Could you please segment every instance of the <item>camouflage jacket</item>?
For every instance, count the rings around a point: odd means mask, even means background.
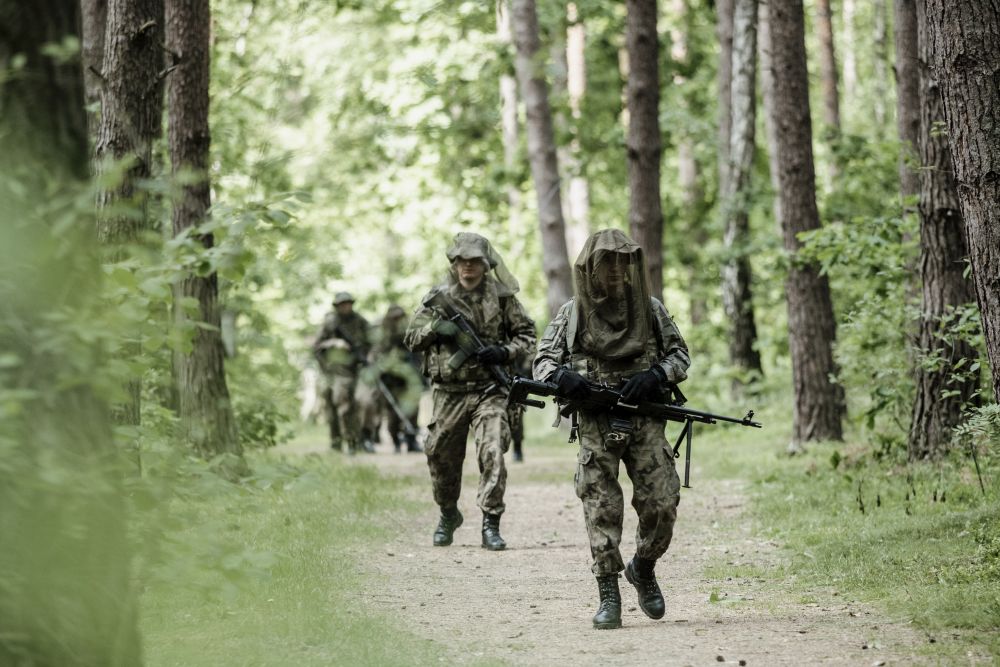
[[[655,364],[661,367],[668,382],[677,384],[687,378],[686,372],[691,362],[686,344],[665,307],[658,299],[650,298],[655,325],[654,331],[645,345],[645,350],[637,355],[625,359],[607,360],[585,355],[575,343],[577,314],[573,299],[563,305],[546,329],[538,346],[538,353],[533,365],[533,374],[536,380],[549,381],[560,367],[569,367],[591,380],[615,385],[634,374],[648,369]]]
[[[352,375],[356,373],[360,362],[358,358],[366,358],[369,348],[369,325],[366,319],[355,311],[343,318],[334,311],[326,314],[323,326],[312,348],[322,370],[327,374],[340,375]],[[352,343],[357,349],[351,348]]]
[[[422,305],[415,311],[403,340],[412,351],[424,353],[423,372],[436,386],[447,391],[464,391],[476,389],[492,383],[492,378],[487,368],[481,365],[473,358],[466,359],[459,367],[453,368],[448,362],[458,350],[454,340],[439,338],[432,325],[440,314],[425,304],[438,290],[445,290],[453,303],[475,329],[485,344],[501,345],[508,350],[508,366],[515,364],[533,353],[536,340],[534,323],[516,297],[487,275],[477,290],[466,291],[457,284],[437,286],[422,299]]]

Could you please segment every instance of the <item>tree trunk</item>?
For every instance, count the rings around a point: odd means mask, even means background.
[[[627,0],[626,37],[629,65],[627,84],[627,106],[630,114],[626,140],[630,202],[629,215],[631,235],[644,252],[651,295],[662,300],[662,252],[663,218],[660,195],[660,164],[662,149],[659,122],[659,83],[657,19],[657,0]]]
[[[589,212],[589,184],[583,167],[579,137],[579,126],[582,116],[582,103],[586,90],[586,63],[585,59],[586,29],[575,3],[571,2],[567,5],[567,28],[566,51],[568,103],[572,120],[572,138],[568,147],[565,169],[569,177],[568,204],[568,232],[567,239],[569,254],[571,258],[578,254],[590,233]]]
[[[932,71],[941,88],[962,213],[966,224],[972,270],[987,351],[991,366],[994,397],[1000,403],[1000,223],[1000,143],[997,139],[997,130],[1000,126],[1000,9],[995,0],[927,0],[926,6]]]
[[[908,442],[909,460],[941,457],[947,450],[952,430],[960,422],[963,405],[971,398],[978,385],[978,373],[966,373],[977,355],[967,340],[945,340],[947,326],[954,323],[954,310],[972,301],[974,297],[972,286],[963,275],[968,252],[947,136],[937,130],[945,121],[939,86],[928,68],[920,67],[921,110],[919,141],[921,160],[920,218],[921,236],[920,273],[922,288],[919,347],[923,363],[917,363],[915,398]],[[925,64],[931,57],[928,40],[919,38],[919,60]],[[918,11],[918,35],[927,35],[922,6]],[[928,363],[931,359],[940,360],[932,365]]]
[[[751,269],[748,254],[749,226],[750,181],[755,145],[757,0],[735,0],[732,54],[731,115],[731,134],[728,153],[729,160],[721,196],[721,208],[725,225],[724,242],[728,259],[723,268],[723,303],[730,326],[729,351],[730,361],[741,373],[733,382],[733,391],[738,394],[748,377],[762,372],[759,352],[755,348],[757,335],[752,302]]]
[[[876,125],[876,137],[883,138],[887,112],[886,102],[888,98],[887,81],[887,21],[886,0],[875,0],[874,11],[875,32],[874,45],[874,71],[875,75],[874,86],[874,113]]]
[[[831,379],[837,371],[832,352],[836,331],[828,280],[814,263],[806,263],[795,257],[801,245],[797,234],[820,227],[815,195],[815,182],[802,0],[771,3],[769,16],[774,87],[773,120],[777,136],[782,224],[785,250],[793,257],[786,282],[790,350],[792,358],[794,392],[793,443],[815,440],[842,440],[843,389]]]
[[[99,130],[100,118],[99,109],[101,96],[103,60],[108,0],[81,0],[81,55],[88,124],[88,136],[95,145]]]
[[[129,246],[138,240],[140,230],[148,226],[148,193],[136,187],[137,183],[149,179],[154,174],[152,145],[162,135],[163,90],[161,74],[163,67],[163,0],[108,0],[106,8],[103,56],[99,86],[100,114],[94,146],[94,169],[101,175],[123,162],[129,165],[118,182],[97,194],[97,233],[100,241],[111,249],[112,258],[122,259]],[[127,402],[115,407],[115,422],[134,426],[140,423],[141,378],[136,377],[126,383]],[[88,8],[88,27],[95,29],[100,18],[100,7]],[[89,46],[96,49],[97,34],[84,34]],[[137,345],[126,348],[125,356],[136,356],[140,351]],[[122,206],[132,207],[131,215],[121,213]],[[88,87],[88,94],[94,93],[93,88]]]
[[[718,67],[718,109],[719,126],[718,139],[718,190],[721,194],[725,189],[725,181],[728,174],[729,156],[731,137],[732,109],[731,105],[732,93],[732,61],[735,0],[716,0],[717,19],[716,32],[720,47],[720,53]]]
[[[857,66],[854,49],[848,48],[844,51],[843,66],[843,73],[844,95],[849,104],[855,97],[857,77]],[[855,45],[855,0],[843,0],[842,5],[843,33],[843,42],[851,46]],[[884,0],[873,0],[876,4]]]
[[[540,44],[537,15],[534,0],[513,0],[512,23],[517,53],[515,61],[515,68],[525,106],[529,158],[536,194],[543,250],[543,269],[548,283],[547,304],[551,316],[572,296],[571,269],[566,248],[565,225],[562,213],[560,184],[552,120],[543,68],[537,61]]]
[[[505,181],[505,188],[509,210],[508,215],[511,237],[516,238],[523,234],[521,227],[522,198],[520,188],[515,176],[518,172],[519,134],[517,84],[514,76],[506,71],[500,75],[499,87],[501,106],[501,124],[504,155]],[[496,7],[497,32],[500,43],[506,46],[512,45],[510,18],[506,0],[497,0]]]
[[[820,46],[819,53],[821,85],[823,104],[823,118],[828,131],[835,136],[839,136],[841,129],[837,68],[834,42],[831,0],[816,0],[816,27]]]
[[[897,126],[901,145],[899,165],[900,190],[905,212],[914,210],[911,203],[920,192],[920,179],[917,150],[920,131],[920,77],[918,63],[917,3],[923,0],[894,0],[895,73],[897,86]]]
[[[780,166],[778,154],[778,141],[774,107],[774,72],[771,54],[770,17],[770,5],[772,0],[761,0],[758,11],[758,53],[760,64],[761,97],[764,114],[764,122],[769,160],[769,172],[773,195],[772,205],[775,221],[781,222],[782,218],[781,205]]]
[[[168,90],[168,128],[172,172],[175,178],[186,174],[188,179],[174,205],[172,221],[175,236],[191,231],[206,220],[210,204],[210,184],[208,171],[210,142],[209,117],[209,40],[211,19],[208,0],[166,0],[166,46],[176,58],[177,69],[170,75]],[[191,353],[176,355],[181,420],[189,441],[199,453],[207,458],[222,454],[242,455],[224,371],[224,349],[220,333],[221,321],[218,299],[218,276],[214,273],[206,276],[190,275],[181,281],[176,293],[182,298],[193,298],[198,304]],[[211,248],[214,240],[211,234],[194,235],[207,248]],[[178,304],[175,310],[180,321],[188,320],[184,308]]]

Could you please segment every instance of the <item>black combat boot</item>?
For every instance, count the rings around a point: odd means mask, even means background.
[[[663,617],[665,612],[665,603],[654,573],[655,561],[641,558],[636,555],[630,560],[625,569],[626,579],[636,588],[640,607],[647,617],[654,619],[659,619]]]
[[[452,544],[454,531],[463,524],[463,516],[455,506],[450,508],[442,508],[439,523],[433,535],[433,542],[434,546],[447,546]]]
[[[482,534],[482,547],[489,550],[494,551],[505,550],[506,544],[500,534],[499,529],[500,515],[484,513],[483,517]]]
[[[597,576],[599,591],[599,607],[593,618],[593,625],[595,629],[617,629],[621,627],[621,600],[617,574]]]
[[[393,434],[392,438],[394,447],[394,451],[397,455],[401,453],[401,439],[399,434]]]

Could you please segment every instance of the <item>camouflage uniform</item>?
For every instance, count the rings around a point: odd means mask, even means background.
[[[454,508],[460,496],[462,468],[469,430],[473,433],[480,473],[477,503],[485,515],[499,516],[506,509],[503,501],[507,474],[503,456],[511,444],[505,397],[495,389],[495,382],[487,367],[470,358],[456,368],[448,360],[459,350],[453,338],[439,338],[434,327],[439,315],[426,304],[438,290],[443,290],[485,343],[499,345],[506,349],[510,362],[531,353],[535,344],[534,323],[515,296],[516,284],[510,276],[494,277],[495,270],[486,274],[477,288],[469,292],[460,285],[453,270],[449,284],[438,286],[425,296],[409,324],[404,339],[410,350],[424,353],[423,373],[431,379],[433,394],[433,415],[425,447],[435,500],[442,509]],[[489,243],[477,235],[467,233],[456,236],[455,256],[467,257],[462,248],[471,244],[473,249],[465,251],[475,256],[480,244]],[[453,252],[449,250],[449,259],[454,260]]]
[[[358,374],[361,364],[352,352],[347,338],[360,348],[355,352],[362,356],[367,353],[369,324],[364,318],[356,312],[345,315],[332,311],[326,315],[323,326],[313,346],[327,385],[324,395],[328,421],[330,425],[332,446],[336,449],[344,444],[352,454],[360,446],[360,429],[356,398]],[[346,300],[354,301],[345,293],[340,293],[335,301],[335,305]]]
[[[599,577],[618,573],[625,568],[619,549],[621,539],[624,508],[623,492],[618,481],[619,461],[623,461],[634,488],[632,503],[639,517],[636,539],[638,557],[652,561],[662,557],[670,544],[679,496],[679,483],[671,450],[664,436],[665,421],[644,417],[633,417],[633,431],[627,435],[613,429],[606,414],[579,413],[578,417],[579,449],[575,484],[577,496],[582,500],[593,560],[592,571]],[[658,365],[667,383],[676,383],[684,380],[690,362],[686,345],[663,304],[654,298],[645,297],[649,309],[651,325],[643,329],[643,338],[635,348],[635,354],[622,358],[603,358],[582,348],[580,330],[582,317],[574,299],[563,305],[547,328],[540,342],[533,370],[535,379],[550,381],[562,367],[573,369],[588,380],[615,386],[637,373]]]
[[[419,371],[419,355],[408,350],[403,341],[405,329],[405,311],[398,306],[391,306],[383,319],[380,338],[374,345],[371,356],[373,372],[378,374],[387,389],[412,425],[416,426],[420,397],[424,386]],[[402,442],[406,442],[408,451],[421,451],[414,435],[405,433],[402,419],[379,392],[378,398],[378,411],[385,417],[388,429],[397,452],[401,450]]]

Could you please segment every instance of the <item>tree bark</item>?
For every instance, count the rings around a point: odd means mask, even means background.
[[[837,68],[834,42],[831,0],[816,0],[816,25],[820,46],[819,52],[821,87],[823,103],[823,118],[828,130],[835,136],[839,136],[841,129]]]
[[[874,9],[874,74],[874,114],[876,125],[876,137],[883,138],[887,112],[886,102],[888,98],[887,83],[887,19],[886,0],[875,0]]]
[[[569,257],[575,257],[582,248],[590,233],[589,210],[589,184],[584,171],[579,138],[579,126],[582,116],[582,103],[586,90],[586,62],[585,58],[586,28],[575,3],[571,2],[567,6],[566,62],[567,68],[567,90],[571,121],[572,137],[568,147],[565,168],[569,181],[567,200],[568,204],[568,233],[567,238]]]
[[[175,55],[177,68],[170,76],[168,90],[168,124],[170,157],[174,178],[186,176],[187,180],[174,204],[172,220],[174,235],[190,233],[208,249],[215,243],[212,234],[199,234],[193,230],[206,220],[211,202],[208,167],[210,143],[209,118],[209,41],[211,17],[208,0],[166,0],[166,47]],[[200,454],[207,458],[222,454],[232,454],[242,459],[242,448],[238,439],[224,369],[224,350],[220,332],[221,320],[218,299],[218,278],[216,272],[206,276],[190,275],[182,280],[177,290],[177,296],[194,298],[199,305],[191,353],[177,355],[177,374],[181,420],[189,441]],[[174,309],[181,323],[188,319],[184,308],[179,306]]]
[[[566,248],[565,227],[562,211],[559,175],[551,112],[548,99],[548,89],[542,69],[537,61],[540,44],[537,14],[534,0],[512,0],[512,24],[517,51],[515,68],[525,106],[529,158],[536,194],[543,251],[543,269],[548,283],[547,303],[551,316],[572,296],[571,269]]]
[[[911,203],[920,192],[920,175],[917,168],[919,158],[917,151],[920,129],[920,77],[918,63],[917,3],[923,0],[894,0],[895,73],[897,86],[897,127],[901,145],[899,163],[900,192],[905,211],[913,211]]]
[[[761,0],[758,10],[758,49],[762,105],[764,113],[764,122],[769,160],[769,173],[773,196],[772,202],[774,219],[778,222],[782,221],[781,203],[780,166],[778,152],[778,141],[774,107],[774,72],[771,53],[770,18],[770,5],[773,0]]]
[[[995,0],[926,0],[927,23],[932,72],[941,89],[962,214],[966,224],[972,271],[989,361],[991,366],[994,397],[1000,403],[1000,223],[1000,143],[997,139],[997,130],[1000,126],[1000,7]]]
[[[81,0],[81,56],[88,125],[88,136],[95,145],[100,125],[100,116],[99,109],[101,97],[103,59],[108,0]]]
[[[937,129],[944,123],[943,105],[938,84],[927,66],[919,71],[921,103],[919,143],[921,160],[921,185],[919,203],[921,238],[920,273],[922,288],[919,347],[923,363],[917,363],[915,397],[908,442],[909,460],[941,457],[947,451],[953,429],[960,422],[963,405],[971,398],[978,385],[978,373],[968,374],[968,368],[976,358],[975,349],[965,340],[946,340],[945,333],[956,309],[972,301],[974,297],[972,286],[964,277],[965,262],[968,254],[965,227],[962,219],[947,136]],[[921,37],[919,41],[920,63],[927,63],[931,57],[928,40]],[[918,35],[926,35],[927,27],[921,6],[918,10]],[[938,363],[928,364],[930,359],[937,359]],[[964,365],[956,372],[959,363]]]
[[[515,77],[506,71],[500,75],[499,87],[501,107],[501,124],[506,186],[505,188],[509,211],[508,210],[509,227],[513,239],[523,233],[521,229],[521,216],[523,204],[519,185],[515,179],[518,169],[519,135],[517,84]],[[507,6],[507,0],[497,0],[496,7],[497,33],[500,43],[509,47],[512,43],[510,20],[510,13]]]
[[[733,382],[733,392],[738,394],[749,375],[762,373],[760,354],[755,348],[757,336],[752,300],[751,269],[748,255],[750,182],[755,145],[757,0],[735,0],[732,50],[731,131],[728,153],[729,157],[721,199],[721,206],[724,222],[724,243],[728,259],[723,268],[723,303],[730,327],[729,348],[730,361],[741,373]]]
[[[718,67],[718,122],[719,126],[718,137],[718,190],[721,194],[725,189],[725,182],[728,172],[732,117],[731,101],[732,97],[732,61],[735,0],[716,0],[717,21],[716,32],[720,47]]]
[[[854,99],[857,79],[857,66],[855,53],[852,47],[844,50],[843,65],[843,91],[848,103]],[[843,38],[844,43],[853,46],[855,42],[855,0],[842,0]],[[872,0],[877,3],[883,0]]]
[[[843,389],[831,379],[837,372],[832,353],[836,331],[828,280],[814,263],[807,263],[797,256],[801,243],[797,235],[820,227],[815,195],[815,179],[804,32],[804,18],[802,0],[788,0],[770,4],[771,55],[774,75],[773,121],[776,131],[784,247],[792,258],[786,285],[788,304],[789,336],[794,388],[793,443],[815,440],[842,440]]]
[[[626,87],[629,116],[626,144],[628,163],[630,232],[634,240],[643,249],[651,295],[662,300],[662,254],[663,218],[660,194],[660,164],[662,149],[659,122],[659,50],[657,30],[657,0],[627,0],[626,37],[629,65],[629,73]]]

